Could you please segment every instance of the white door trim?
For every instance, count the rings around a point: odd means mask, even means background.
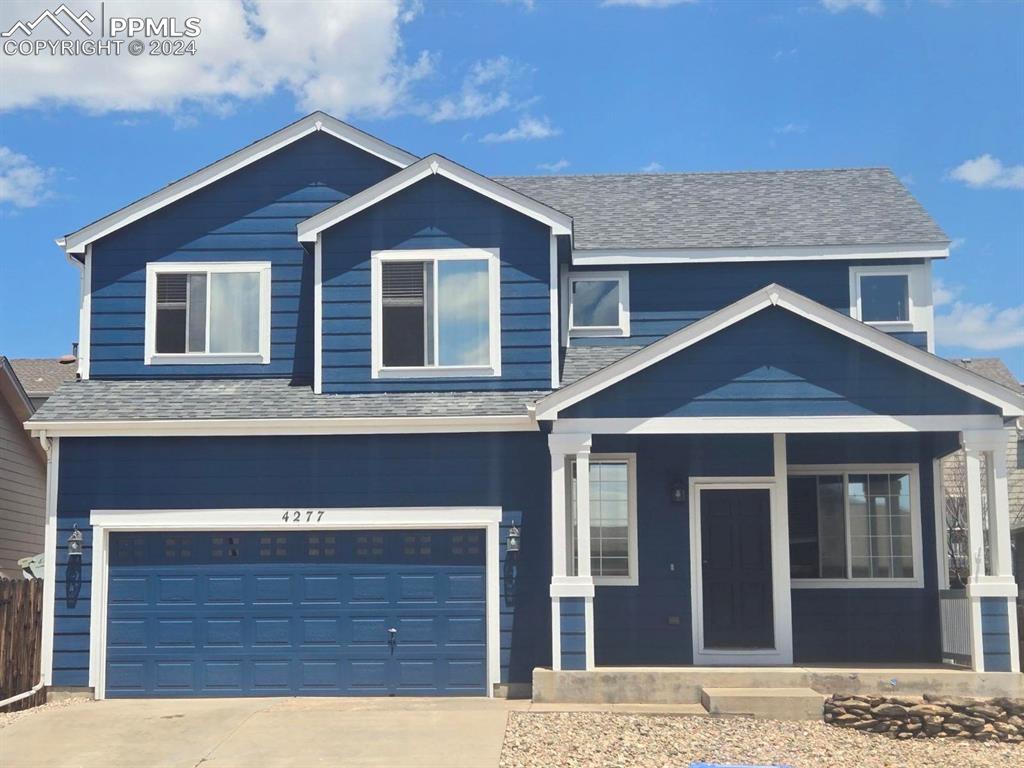
[[[694,665],[792,665],[792,628],[788,556],[788,520],[783,519],[786,513],[779,502],[777,484],[774,477],[691,477],[689,483],[690,521],[691,619]],[[763,489],[769,491],[773,588],[774,648],[758,649],[714,649],[705,647],[703,634],[702,558],[700,494],[705,490],[725,490],[730,489]]]
[[[502,515],[501,507],[377,507],[371,508],[289,508],[197,510],[92,510],[90,516],[93,532],[92,610],[90,617],[90,652],[89,681],[96,699],[105,699],[108,562],[109,533],[113,531],[210,530],[392,530],[417,528],[450,529],[486,528],[486,581],[487,695],[493,698],[495,685],[500,682],[499,528]],[[285,512],[299,512],[299,522],[283,522]],[[325,512],[319,522],[314,521],[320,511]],[[312,512],[307,521],[306,512]]]

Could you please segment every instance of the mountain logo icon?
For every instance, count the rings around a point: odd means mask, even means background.
[[[94,15],[87,10],[77,16],[63,3],[53,11],[45,9],[35,20],[30,22],[18,21],[6,32],[0,33],[0,37],[11,38],[17,31],[21,31],[26,37],[31,36],[35,30],[44,20],[48,20],[54,25],[66,36],[71,36],[72,32],[70,24],[74,24],[87,35],[91,36],[93,33],[86,23],[95,21]]]

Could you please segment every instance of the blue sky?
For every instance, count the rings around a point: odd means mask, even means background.
[[[418,155],[437,151],[486,174],[733,170],[885,165],[893,168],[955,242],[949,261],[937,265],[939,353],[960,356],[1000,356],[1024,380],[1024,3],[909,0],[799,0],[787,3],[647,0],[601,2],[393,3],[278,3],[106,2],[106,13],[200,17],[203,26],[194,57],[0,57],[0,347],[0,352],[15,357],[61,355],[77,336],[77,271],[66,262],[53,240],[316,109],[322,108]],[[3,28],[46,7],[42,2],[6,3],[0,12]]]

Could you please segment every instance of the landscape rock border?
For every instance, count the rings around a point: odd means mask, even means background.
[[[993,698],[985,699],[933,695],[916,696],[849,695],[836,694],[825,700],[824,707],[824,721],[830,725],[883,735],[897,739],[951,738],[984,741],[1024,742],[1024,699]]]

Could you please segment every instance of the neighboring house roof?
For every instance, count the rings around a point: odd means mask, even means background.
[[[346,426],[384,425],[388,419],[480,419],[511,417],[527,418],[527,406],[544,395],[546,391],[408,392],[352,394],[316,394],[307,386],[293,386],[281,379],[208,379],[204,380],[91,380],[65,384],[40,408],[31,421],[32,427],[43,428],[53,424],[116,422],[129,429],[142,423],[164,422],[161,433],[167,434],[167,421],[187,432],[190,422],[216,422],[224,429],[231,420],[270,422],[286,420],[303,420],[303,432],[314,433],[317,421],[354,422]],[[249,429],[246,434],[259,434],[258,430]]]
[[[69,363],[62,363],[59,359],[51,358],[26,358],[9,360],[21,383],[30,398],[45,398],[51,396],[62,382],[75,380],[77,366]]]
[[[35,408],[10,361],[7,357],[0,355],[0,394],[20,420],[24,420],[33,414]]]
[[[396,193],[424,179],[436,174],[469,188],[540,222],[551,227],[555,234],[572,234],[572,219],[565,214],[437,154],[432,154],[360,192],[308,219],[298,224],[298,239],[303,242],[314,242],[320,232]]]
[[[850,169],[761,172],[499,177],[494,179],[573,217],[575,249],[677,249],[914,244],[948,244],[949,238],[888,168]]]
[[[778,284],[773,283],[637,351],[548,395],[536,404],[537,419],[556,419],[559,412],[764,309],[777,306],[838,333],[1000,408],[1005,415],[1020,416],[1024,411],[1024,396],[1017,388],[1013,390],[937,356],[899,340],[886,333],[825,306]]]
[[[317,111],[169,185],[56,241],[69,254],[82,254],[88,244],[194,192],[314,132],[323,131],[402,168],[416,161],[417,157],[364,132],[323,112]]]
[[[999,358],[949,358],[951,362],[1011,389],[1024,392],[1024,386],[1016,378],[1003,361]]]

